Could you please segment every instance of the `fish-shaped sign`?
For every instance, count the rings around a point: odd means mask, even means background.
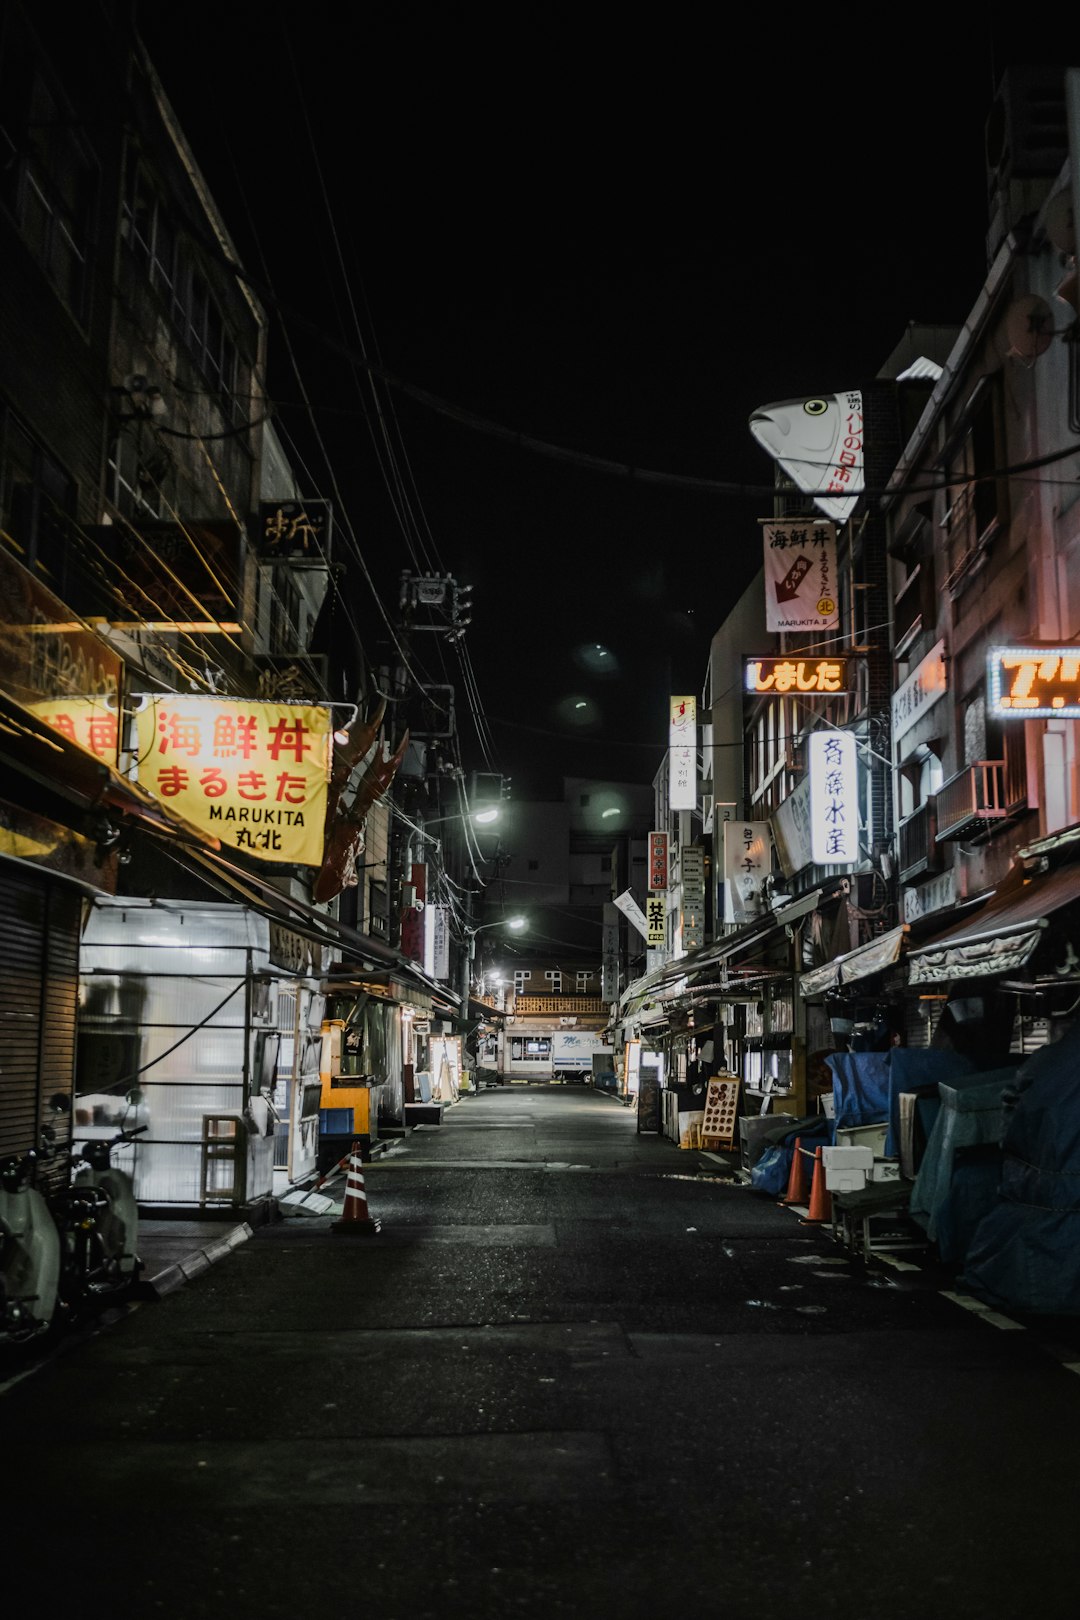
[[[812,497],[815,505],[839,525],[848,520],[865,485],[863,443],[863,406],[861,390],[849,390],[842,393],[790,400],[766,405],[755,411],[750,418],[750,432],[800,489]]]

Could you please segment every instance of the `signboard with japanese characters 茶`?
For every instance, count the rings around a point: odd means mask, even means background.
[[[226,845],[270,862],[319,866],[322,858],[331,744],[331,716],[327,708],[172,694],[147,698],[137,716],[139,784],[182,817]]]
[[[652,891],[657,892],[666,890],[668,886],[668,835],[667,831],[649,831],[648,840],[648,888]]]
[[[813,862],[822,865],[856,865],[859,857],[859,816],[857,786],[856,742],[851,733],[833,729],[818,729],[809,737],[809,776],[811,787],[811,837]]]
[[[672,810],[693,809],[697,807],[697,743],[696,698],[692,696],[673,696],[670,700],[669,743],[669,805]]]
[[[763,523],[766,612],[766,629],[770,632],[818,631],[838,627],[839,612],[835,525],[827,520],[804,520]]]
[[[724,919],[728,922],[743,922],[760,915],[764,907],[763,885],[771,870],[771,844],[769,823],[741,820],[724,823]]]
[[[666,896],[663,892],[649,895],[646,902],[647,946],[651,948],[660,948],[666,944]]]

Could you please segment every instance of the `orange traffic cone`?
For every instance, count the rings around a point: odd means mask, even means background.
[[[807,1201],[805,1158],[801,1145],[801,1138],[796,1138],[786,1194],[779,1202],[783,1205],[797,1204],[804,1205]]]
[[[370,1215],[364,1185],[360,1141],[354,1140],[349,1158],[344,1205],[342,1215],[329,1229],[333,1232],[356,1236],[373,1236],[381,1232],[381,1220]]]
[[[819,1146],[815,1151],[814,1166],[808,1215],[803,1218],[805,1224],[813,1223],[817,1224],[831,1221],[831,1196],[826,1187],[822,1150]]]

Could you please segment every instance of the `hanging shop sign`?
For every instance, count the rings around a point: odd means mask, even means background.
[[[792,878],[812,861],[811,812],[810,782],[805,775],[777,808],[771,819],[771,827],[782,871],[785,877]]]
[[[942,638],[920,662],[892,696],[892,723],[894,743],[899,741],[934,704],[945,694],[947,682],[944,641]]]
[[[425,908],[423,915],[425,926],[425,970],[432,979],[447,980],[450,976],[448,909],[443,905],[430,905]]]
[[[658,892],[666,890],[668,886],[668,833],[664,831],[650,831],[648,838],[648,886],[651,891]]]
[[[770,829],[767,822],[734,821],[723,824],[724,844],[725,922],[743,922],[761,915],[764,909],[763,885],[771,869]]]
[[[626,890],[614,899],[614,904],[628,919],[642,936],[648,938],[648,929],[645,916],[630,890]]]
[[[322,498],[304,501],[262,502],[259,507],[257,554],[261,561],[284,559],[307,559],[314,562],[328,561],[332,522],[332,505]]]
[[[268,862],[320,866],[322,857],[331,743],[331,718],[329,708],[171,694],[145,698],[137,716],[140,785],[194,825],[225,844]]]
[[[744,689],[749,694],[763,694],[771,692],[778,694],[797,693],[802,696],[827,696],[847,689],[847,660],[843,658],[832,659],[764,657],[744,659]]]
[[[682,947],[687,951],[700,948],[705,942],[705,877],[704,850],[699,846],[683,846],[681,853],[682,908]]]
[[[619,927],[614,906],[608,901],[603,909],[601,999],[610,1004],[617,999],[619,972]]]
[[[697,804],[697,746],[696,697],[690,696],[674,697],[670,698],[669,741],[669,802],[671,810],[694,809]]]
[[[837,588],[836,528],[830,521],[763,522],[766,628],[769,632],[826,630],[839,627],[839,610]]]
[[[852,865],[858,862],[858,817],[856,741],[851,733],[831,729],[814,731],[809,738],[809,772],[811,799],[811,837],[813,862],[823,865]]]
[[[416,863],[411,866],[408,882],[404,885],[400,922],[400,947],[402,954],[412,961],[423,964],[425,957],[425,932],[424,915],[426,907],[426,864]]]
[[[117,762],[120,698],[124,666],[117,654],[8,552],[0,548],[0,686],[10,697],[45,721],[73,743],[113,767]]]
[[[663,947],[666,942],[666,894],[649,894],[646,904],[646,918],[647,924],[646,941],[649,948]]]
[[[811,496],[816,506],[838,525],[847,522],[864,487],[863,402],[861,390],[847,390],[842,393],[789,400],[767,405],[753,412],[749,423],[751,434],[784,470],[799,489]]]
[[[987,659],[989,709],[992,715],[1001,718],[1045,718],[1080,719],[1080,649],[1076,646],[1029,645],[990,647]]]

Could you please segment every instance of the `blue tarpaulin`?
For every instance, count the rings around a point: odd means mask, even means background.
[[[750,1179],[753,1188],[781,1198],[787,1190],[796,1140],[801,1141],[804,1148],[828,1145],[832,1139],[831,1122],[821,1116],[816,1116],[796,1123],[779,1140],[774,1142],[762,1152],[752,1169]]]
[[[826,1060],[833,1074],[834,1128],[884,1123],[888,1119],[890,1051],[830,1054]]]
[[[910,1212],[936,1244],[944,1261],[962,1260],[976,1221],[994,1201],[1000,1168],[991,1157],[982,1161],[977,1175],[969,1164],[966,1174],[958,1176],[958,1156],[971,1147],[999,1145],[1003,1128],[1002,1093],[1016,1077],[1015,1066],[999,1070],[958,1075],[949,1082],[939,1082],[941,1104],[911,1192]]]
[[[1000,1190],[996,1202],[975,1229],[960,1282],[976,1296],[993,1305],[1041,1314],[1080,1314],[1080,1023],[1075,1023],[1059,1041],[1040,1050],[1023,1064],[1005,1097],[1006,1117]]]
[[[951,1049],[898,1047],[892,1049],[889,1055],[889,1100],[888,1115],[889,1127],[884,1150],[886,1157],[898,1158],[900,1154],[900,1136],[899,1097],[902,1092],[913,1091],[925,1086],[949,1081],[974,1071],[974,1065],[968,1058]]]

